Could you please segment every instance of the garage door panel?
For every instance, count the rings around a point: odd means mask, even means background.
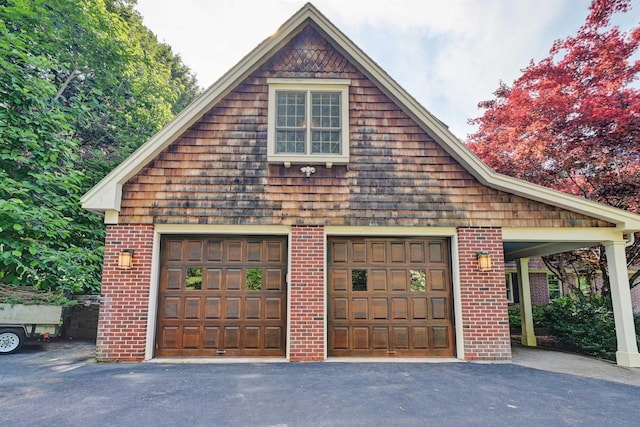
[[[224,344],[223,348],[228,349],[240,349],[240,326],[229,326],[224,328]]]
[[[266,269],[266,277],[265,284],[266,290],[271,291],[281,291],[284,285],[283,269]]]
[[[240,319],[240,308],[241,302],[240,298],[234,297],[229,297],[224,301],[226,302],[225,319],[228,320],[233,320]]]
[[[228,269],[226,273],[226,289],[230,291],[237,291],[242,289],[242,269]]]
[[[406,255],[405,254],[405,242],[404,241],[400,242],[390,242],[390,250],[391,254],[390,259],[392,263],[404,263]]]
[[[389,320],[388,311],[388,300],[385,298],[372,298],[372,311],[373,319],[380,320]]]
[[[183,281],[182,277],[183,273],[182,269],[167,268],[162,271],[167,275],[164,277],[165,289],[177,290],[181,289]]]
[[[178,349],[178,336],[179,328],[176,326],[167,326],[162,328],[161,332],[162,340],[164,348],[169,349]]]
[[[245,349],[260,349],[261,333],[261,327],[257,326],[247,326],[243,328],[243,341]]]
[[[187,243],[188,252],[187,259],[189,261],[198,261],[198,262],[202,261],[203,255],[203,250],[204,242],[201,240],[189,240]]]
[[[409,350],[409,326],[394,326],[392,329],[393,350]]]
[[[267,262],[272,263],[282,263],[286,262],[285,258],[285,244],[281,241],[267,241]]]
[[[353,340],[352,347],[357,350],[367,350],[370,348],[369,337],[369,327],[364,326],[362,327],[353,327],[352,330],[353,336]]]
[[[167,260],[172,261],[182,261],[182,250],[183,240],[168,240],[166,244],[166,248],[165,252]]]
[[[222,279],[222,269],[218,268],[208,268],[206,271],[206,285],[205,289],[215,291],[221,289]]]
[[[418,242],[412,241],[414,242],[409,242],[409,261],[412,263],[416,263],[423,264],[426,262],[425,249],[425,242]]]
[[[377,326],[379,327],[373,327],[372,336],[373,334],[373,349],[378,350],[386,350],[390,348],[389,331],[389,327],[383,327]]]
[[[158,300],[158,318],[156,340],[156,356],[221,356],[284,356],[286,344],[286,293],[287,249],[285,237],[165,236],[161,242],[160,293]]]
[[[408,320],[408,299],[405,297],[391,297],[391,310],[392,316],[390,317],[394,320]]]
[[[227,256],[226,259],[228,263],[238,263],[242,261],[242,251],[243,241],[239,240],[231,240],[227,242],[227,248],[226,252]]]
[[[351,263],[365,263],[367,260],[367,252],[366,247],[364,243],[356,242],[352,242],[350,251],[351,255]]]
[[[223,241],[216,239],[208,239],[207,256],[207,261],[212,262],[221,262],[223,259]]]
[[[447,318],[447,303],[446,305],[447,299],[445,298],[431,298],[431,307],[432,319],[437,320],[442,320]]]
[[[204,336],[203,349],[218,349],[220,340],[220,328],[216,326],[204,326]]]
[[[284,334],[283,328],[279,327],[265,327],[265,346],[264,344],[265,349],[273,350],[277,350],[281,348]]]
[[[405,292],[407,289],[407,270],[391,270],[391,290],[394,291]]]
[[[373,269],[371,272],[369,282],[371,286],[371,291],[378,291],[383,292],[387,291],[387,270]]]
[[[266,298],[265,301],[266,307],[265,311],[266,313],[265,318],[268,320],[283,320],[284,316],[283,308],[284,310],[283,301],[281,298]]]
[[[262,298],[258,297],[247,297],[245,300],[245,318],[253,320],[261,318],[261,306]]]
[[[205,297],[205,309],[204,318],[211,320],[216,319],[220,319],[220,302],[221,302],[219,297]]]
[[[334,291],[347,291],[350,283],[349,279],[348,270],[344,269],[338,269],[340,270],[335,270],[331,272],[331,285]]]
[[[247,262],[259,262],[263,260],[262,253],[262,242],[258,241],[249,241],[246,243],[247,247]]]
[[[335,350],[349,350],[349,328],[345,326],[338,327],[334,327],[330,329],[330,347]]]
[[[200,311],[200,303],[201,299],[198,295],[197,297],[186,297],[184,300],[184,306],[185,308],[183,318],[186,319],[198,319],[203,315]]]
[[[181,298],[176,296],[174,297],[165,297],[161,299],[161,309],[159,314],[161,318],[166,319],[178,319],[180,316],[180,306]]]
[[[368,311],[368,298],[352,298],[352,310],[353,320],[366,320],[369,318]]]
[[[200,326],[184,326],[182,333],[182,349],[196,349],[200,347]]]
[[[446,326],[435,326],[431,328],[433,340],[432,344],[434,348],[438,348],[439,349],[444,348],[448,348],[450,344],[449,333],[450,335],[450,328]]]
[[[427,296],[423,297],[411,297],[411,305],[412,309],[411,312],[411,318],[414,320],[428,320],[427,301]]]
[[[412,348],[421,350],[425,350],[429,348],[429,341],[428,332],[429,328],[425,326],[414,326],[411,331],[411,336]]]
[[[432,291],[445,291],[447,284],[447,272],[442,269],[433,269],[429,271],[429,278],[428,282]]]
[[[450,260],[448,239],[439,238],[405,238],[332,237],[328,239],[327,271],[328,283],[328,304],[327,311],[329,356],[452,356],[454,352],[453,326],[452,322]]]

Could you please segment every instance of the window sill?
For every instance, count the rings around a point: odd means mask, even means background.
[[[282,164],[287,168],[295,164],[311,165],[316,164],[324,164],[327,168],[331,168],[333,165],[342,164],[346,164],[350,161],[348,156],[337,155],[333,156],[329,155],[319,155],[315,156],[307,155],[269,155],[267,159],[268,163],[275,164]]]

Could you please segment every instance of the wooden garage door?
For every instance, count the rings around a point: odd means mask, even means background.
[[[390,238],[330,238],[328,242],[328,355],[333,356],[454,356],[454,333],[452,312],[449,245],[447,239],[417,238],[396,239]]]
[[[286,287],[285,283],[287,252],[285,237],[258,237],[164,236],[161,242],[161,265],[156,352],[156,356],[284,356],[286,332]]]

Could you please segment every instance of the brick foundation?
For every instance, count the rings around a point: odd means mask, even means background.
[[[293,226],[291,233],[291,263],[290,292],[289,357],[291,361],[316,361],[324,359],[325,337],[324,327],[325,323],[324,296],[324,272],[325,249],[324,228],[320,226]]]
[[[511,360],[511,352],[508,317],[507,312],[507,302],[504,287],[503,245],[500,228],[458,228],[462,321],[464,340],[464,359],[469,360]],[[493,258],[493,268],[488,271],[479,271],[476,256],[478,251],[487,251]]]
[[[102,293],[97,336],[97,361],[139,361],[144,360],[146,340],[153,238],[154,225],[108,225],[106,230],[105,251],[102,282]],[[118,268],[118,254],[123,249],[131,249],[135,251],[132,270],[122,270]]]

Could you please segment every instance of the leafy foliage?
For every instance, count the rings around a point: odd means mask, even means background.
[[[595,295],[579,298],[565,297],[559,298],[550,303],[545,309],[545,316],[548,321],[551,335],[556,338],[564,345],[583,353],[608,359],[615,359],[615,354],[617,347],[614,318],[610,299]]]
[[[640,26],[625,32],[610,24],[614,14],[627,12],[631,6],[630,0],[592,0],[589,17],[576,35],[554,43],[547,57],[537,63],[532,62],[511,86],[501,83],[493,99],[479,104],[485,111],[482,117],[469,121],[479,126],[478,131],[469,137],[468,146],[484,161],[498,172],[634,212],[640,212],[640,91],[637,85],[640,67],[637,55],[640,50]],[[589,276],[596,269],[607,270],[603,250],[583,262]],[[640,239],[627,253],[629,264],[640,260]]]
[[[545,314],[545,310],[544,306],[537,304],[532,304],[532,314],[534,327],[548,327],[547,320]],[[510,328],[521,328],[522,324],[520,306],[512,306],[508,308],[508,312],[509,322]]]
[[[32,285],[42,289],[62,289],[75,293],[97,293],[99,289],[104,231],[99,218],[82,210],[79,204],[79,197],[165,123],[199,91],[189,70],[168,46],[159,44],[134,11],[132,2],[113,0],[61,0],[54,2],[39,0],[0,0],[0,158],[0,282],[12,285]]]

